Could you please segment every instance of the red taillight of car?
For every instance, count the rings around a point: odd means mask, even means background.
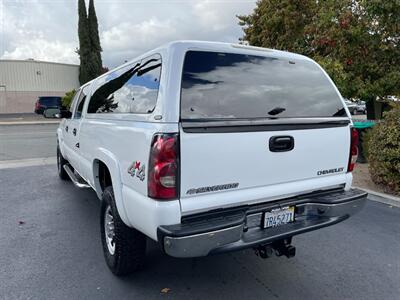
[[[38,101],[35,103],[35,108],[38,109],[40,108],[40,105]]]
[[[177,185],[179,176],[179,143],[178,134],[156,134],[153,138],[151,145],[148,176],[148,196],[155,199],[164,200],[176,199],[178,196],[178,189]]]
[[[352,172],[355,166],[357,160],[358,154],[358,147],[359,139],[358,132],[355,128],[351,128],[351,135],[350,154],[348,166],[348,172]]]

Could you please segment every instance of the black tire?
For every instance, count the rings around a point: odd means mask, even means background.
[[[57,163],[58,173],[59,177],[63,180],[70,180],[70,178],[66,171],[65,172],[64,165],[69,163],[68,162],[63,156],[59,148],[59,146],[57,146]]]
[[[110,186],[104,189],[102,199],[100,219],[101,237],[104,255],[107,265],[114,275],[118,276],[122,276],[130,274],[142,268],[145,260],[146,246],[146,239],[145,235],[138,231],[125,225],[119,215],[116,206],[112,187]],[[111,246],[114,245],[114,253],[111,252],[107,243],[105,223],[106,212],[111,212],[114,231],[114,235],[111,242]]]

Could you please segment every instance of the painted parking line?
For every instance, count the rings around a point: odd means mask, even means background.
[[[46,157],[44,158],[32,158],[28,159],[10,160],[6,160],[0,161],[0,169],[7,169],[25,167],[36,166],[40,166],[56,164],[56,157]]]

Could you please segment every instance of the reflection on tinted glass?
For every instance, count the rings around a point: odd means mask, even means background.
[[[156,102],[158,93],[161,68],[161,58],[158,54],[142,61],[142,64],[134,64],[111,73],[104,78],[99,79],[96,90],[93,94],[90,101],[88,109],[88,113],[151,113],[154,109]]]
[[[238,54],[195,51],[189,51],[186,55],[183,69],[181,107],[181,119],[234,118],[324,117],[335,116],[345,116],[345,112],[341,101],[333,86],[317,65],[312,62],[300,60],[292,61],[281,59]]]
[[[81,93],[80,93],[78,102],[76,110],[74,117],[74,119],[80,119],[82,114],[83,108],[86,98],[87,95],[89,90],[89,85],[88,85],[83,88]]]

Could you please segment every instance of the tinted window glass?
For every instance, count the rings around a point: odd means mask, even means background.
[[[79,98],[77,104],[76,110],[74,115],[74,119],[80,119],[82,114],[84,104],[87,97],[87,96],[89,89],[89,85],[83,87],[81,94],[80,93]]]
[[[60,106],[61,104],[61,97],[39,97],[39,101],[42,105],[51,106]]]
[[[73,101],[72,99],[71,105],[69,110],[72,112],[73,112],[74,107],[75,107],[80,95],[81,89],[78,89],[74,96]]]
[[[151,113],[154,109],[156,104],[158,92],[161,69],[161,58],[158,54],[143,60],[140,64],[133,64],[118,70],[109,74],[105,77],[100,79],[96,82],[97,88],[91,98],[88,109],[88,113]]]
[[[189,51],[186,55],[184,64],[182,81],[181,114],[181,119],[219,119],[281,117],[319,117],[342,116],[346,115],[341,101],[333,86],[323,72],[313,62],[302,60],[291,61],[283,59],[237,54],[194,51]]]

